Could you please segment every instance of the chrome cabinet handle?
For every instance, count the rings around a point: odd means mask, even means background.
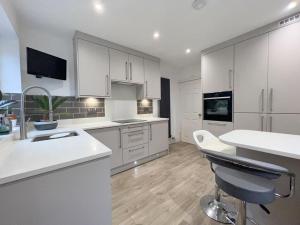
[[[130,80],[132,80],[132,63],[130,61]]]
[[[274,111],[273,110],[273,88],[270,88],[270,95],[269,100],[270,102],[269,101],[270,112]]]
[[[232,77],[233,71],[231,68],[229,71],[228,77],[229,75],[229,89],[232,89]]]
[[[146,83],[146,97],[148,97],[148,81],[144,82]]]
[[[269,127],[270,132],[272,132],[273,128],[273,121],[272,116],[270,116]]]
[[[263,131],[264,125],[263,127],[264,121],[264,116],[261,116],[261,131]]]
[[[208,123],[209,125],[218,126],[226,126],[228,124],[223,124],[219,123],[221,124],[217,123]]]
[[[264,110],[264,93],[265,89],[262,89],[261,92],[261,111],[263,114]]]
[[[128,63],[126,60],[125,65],[125,75],[127,81],[128,79]]]
[[[106,91],[108,97],[109,95],[109,75],[106,75]]]
[[[140,135],[143,135],[144,134],[143,130],[142,132],[133,132],[128,134],[128,137]]]
[[[121,128],[119,128],[119,147],[122,148],[122,137]]]
[[[150,124],[150,141],[152,141],[152,124]]]
[[[143,147],[134,149],[130,149],[129,152],[134,152],[145,148],[144,145]]]

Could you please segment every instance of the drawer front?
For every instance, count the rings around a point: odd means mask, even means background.
[[[137,131],[148,130],[149,126],[148,124],[140,124],[136,125],[131,125],[123,127],[121,130],[122,133],[136,132]]]
[[[143,144],[145,145],[142,145],[126,149],[123,149],[123,160],[124,164],[130,163],[138,160],[148,156],[148,144]]]
[[[213,134],[218,137],[224,134],[233,130],[233,124],[232,122],[228,122],[210,121],[203,121],[203,129],[210,131]]]
[[[148,138],[149,140],[148,134],[148,130],[138,130],[136,131],[127,133],[123,133],[122,136],[122,144],[123,148],[128,148],[136,146],[141,145],[148,143]]]

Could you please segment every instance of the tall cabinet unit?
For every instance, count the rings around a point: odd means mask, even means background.
[[[260,130],[262,131],[266,129],[267,97],[268,67],[268,34],[266,34],[240,43],[235,46],[235,65],[234,69],[235,73],[234,82],[234,129],[243,129]]]
[[[269,88],[268,92],[269,104],[268,110],[269,114],[268,123],[268,131],[289,133],[296,134],[300,134],[300,106],[299,102],[300,90],[299,86],[300,82],[300,65],[299,61],[300,57],[300,23],[298,22],[274,31],[270,33],[269,38],[270,47],[269,58]]]
[[[98,97],[109,97],[111,90],[111,85],[109,71],[109,55],[108,48],[94,43],[79,39],[76,39],[74,43],[75,45],[75,67],[77,84],[76,93],[77,97],[85,97],[89,96]]]
[[[201,74],[203,81],[203,92],[206,93],[216,92],[229,91],[233,90],[233,73],[234,51],[234,47],[230,46],[223,49],[212,52],[202,56],[202,65]]]

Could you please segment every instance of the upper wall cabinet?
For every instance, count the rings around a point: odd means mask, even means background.
[[[300,113],[300,106],[299,102],[300,90],[299,86],[300,82],[300,23],[296,23],[277,30],[270,33],[269,38],[269,90],[268,94],[269,100],[269,112],[274,113]]]
[[[146,59],[144,60],[145,76],[145,81],[143,93],[143,98],[152,99],[160,99],[161,97],[161,90],[160,71],[160,66],[159,62],[154,61]]]
[[[268,34],[267,34],[243,42],[235,46],[235,58],[234,81],[234,108],[235,112],[249,112],[262,113],[266,111],[267,105],[267,87],[268,65]]]
[[[143,84],[144,82],[144,71],[143,58],[136,56],[120,51],[113,49],[109,49],[110,55],[110,73],[112,81],[118,82],[122,82],[139,84]]]
[[[218,92],[225,91],[231,91],[233,88],[233,70],[234,50],[233,45],[229,47],[225,48],[202,56],[202,69],[203,85],[203,89],[204,93]]]
[[[75,46],[76,68],[75,68],[77,79],[77,88],[76,93],[77,97],[85,97],[89,96],[100,97],[109,97],[111,88],[109,72],[109,53],[108,48],[94,43],[79,39],[75,40]]]

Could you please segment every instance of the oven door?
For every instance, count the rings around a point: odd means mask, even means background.
[[[214,93],[204,94],[204,99],[203,97],[204,103],[204,120],[223,121],[228,122],[232,122],[232,92],[217,92],[219,93]]]

